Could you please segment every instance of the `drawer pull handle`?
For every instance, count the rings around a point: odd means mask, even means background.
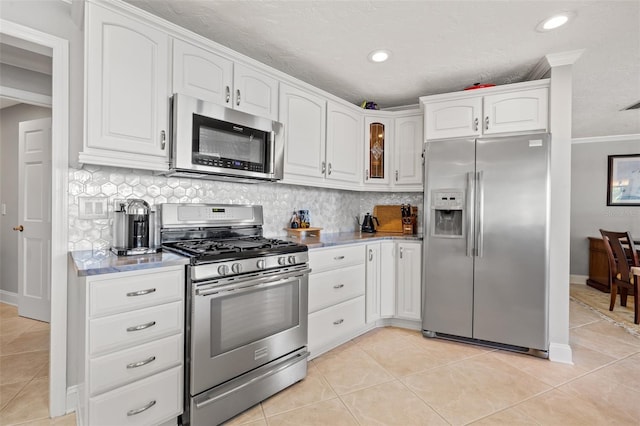
[[[126,368],[129,369],[137,368],[148,364],[156,360],[156,356],[152,356],[142,361],[127,364]]]
[[[140,296],[152,293],[156,291],[156,288],[149,288],[151,289],[147,289],[133,292],[126,293],[127,297],[131,297]]]
[[[147,410],[152,407],[156,404],[156,400],[153,400],[141,408],[129,410],[127,413],[127,416],[133,416],[141,413]]]
[[[344,321],[344,319],[340,319],[338,320],[333,322],[334,325],[339,325],[343,323]]]
[[[131,332],[143,330],[153,326],[156,324],[156,321],[150,321],[152,322],[148,322],[148,323],[130,327],[127,328],[127,332]]]
[[[344,284],[336,284],[338,285],[334,285],[333,288],[335,289],[339,289],[344,287]]]
[[[344,256],[338,256],[334,257],[334,260],[342,260],[346,257]]]

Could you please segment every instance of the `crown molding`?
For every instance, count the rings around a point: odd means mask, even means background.
[[[585,49],[580,49],[576,50],[556,53],[548,54],[545,57],[547,61],[551,67],[570,65],[573,65],[580,57],[584,53]]]
[[[640,141],[640,134],[630,134],[626,135],[621,135],[599,136],[594,137],[572,138],[572,144],[596,143],[609,142],[617,142],[636,141]]]

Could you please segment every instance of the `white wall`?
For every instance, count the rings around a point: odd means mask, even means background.
[[[32,71],[6,64],[0,62],[0,86],[13,88],[25,91],[51,96],[52,92],[50,75]]]
[[[636,240],[640,239],[640,207],[628,206],[607,206],[607,189],[608,155],[631,154],[640,154],[640,134],[636,139],[619,141],[612,137],[603,142],[577,143],[572,144],[571,209],[571,262],[570,267],[572,275],[588,275],[588,242],[587,237],[600,237],[599,228],[615,231],[629,231]]]
[[[19,225],[18,212],[18,185],[18,140],[19,134],[18,127],[20,122],[39,118],[52,117],[50,108],[45,108],[23,104],[19,104],[14,106],[0,110],[0,205],[6,204],[7,215],[0,215],[0,291],[12,293],[17,293],[18,287],[17,253],[18,241],[18,233],[12,230],[12,227]]]

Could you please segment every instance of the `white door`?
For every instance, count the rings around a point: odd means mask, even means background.
[[[19,123],[19,171],[18,184],[19,196],[18,217],[20,221],[14,228],[20,235],[18,243],[18,314],[22,316],[48,322],[50,321],[50,300],[51,200],[51,117]]]

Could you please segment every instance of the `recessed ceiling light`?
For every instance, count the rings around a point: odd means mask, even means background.
[[[552,30],[564,25],[572,18],[576,15],[572,12],[564,12],[559,14],[558,14],[544,20],[537,25],[536,30],[540,32],[544,32]]]
[[[368,57],[370,61],[378,63],[386,61],[390,56],[390,51],[386,50],[376,50],[369,53]]]

